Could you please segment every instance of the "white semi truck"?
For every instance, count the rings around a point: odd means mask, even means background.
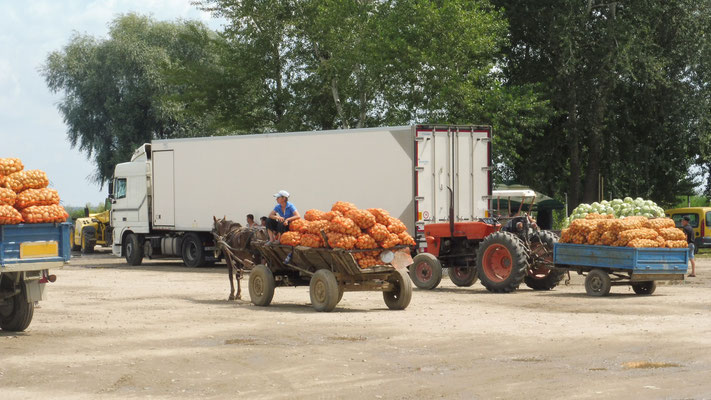
[[[214,245],[212,241],[213,217],[224,217],[244,224],[246,215],[253,214],[256,220],[269,214],[276,203],[273,194],[282,189],[291,192],[290,200],[302,214],[309,209],[330,210],[331,205],[338,200],[354,202],[360,208],[382,207],[403,221],[423,249],[426,245],[423,234],[425,224],[449,221],[451,188],[454,194],[454,214],[457,221],[474,221],[487,215],[491,193],[491,127],[484,126],[415,125],[394,127],[156,140],[137,149],[130,162],[116,165],[110,189],[112,200],[113,254],[125,257],[130,265],[139,265],[145,257],[180,257],[187,266],[195,267],[212,261]]]

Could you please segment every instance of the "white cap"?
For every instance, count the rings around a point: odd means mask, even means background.
[[[280,191],[273,195],[273,196],[277,198],[280,197],[286,197],[288,198],[290,196],[288,192],[284,190],[280,190]]]

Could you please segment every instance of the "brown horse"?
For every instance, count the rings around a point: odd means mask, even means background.
[[[268,238],[266,230],[259,227],[243,227],[238,223],[232,221],[226,220],[226,217],[219,219],[213,216],[214,222],[214,226],[213,235],[215,239],[216,246],[224,255],[227,265],[231,289],[228,300],[241,299],[241,280],[244,268],[249,268],[261,262],[261,256],[258,251],[254,248],[253,244],[258,241],[266,241]],[[237,283],[237,292],[235,297],[235,289],[233,279],[233,271],[235,275]]]

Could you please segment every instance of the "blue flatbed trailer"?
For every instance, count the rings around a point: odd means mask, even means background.
[[[71,251],[69,239],[71,223],[59,223],[35,224],[0,225],[0,329],[12,331],[24,331],[29,325],[33,317],[35,301],[45,300],[45,285],[56,280],[56,275],[49,275],[49,269],[55,269],[63,267],[69,260],[71,256]]]
[[[603,296],[608,294],[611,286],[622,285],[631,285],[636,294],[652,294],[656,288],[656,281],[663,280],[683,280],[686,272],[689,259],[688,249],[614,247],[610,246],[588,245],[582,245],[566,243],[555,243],[554,248],[553,260],[556,268],[578,271],[579,274],[586,274],[585,286],[587,294],[595,296]]]

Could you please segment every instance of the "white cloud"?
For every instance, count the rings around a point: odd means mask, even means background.
[[[104,191],[87,179],[94,172],[94,167],[85,154],[71,148],[66,136],[66,128],[56,107],[60,97],[49,92],[43,78],[38,70],[45,61],[49,52],[60,49],[67,44],[73,31],[98,37],[106,37],[110,23],[117,15],[132,12],[150,16],[159,20],[192,19],[201,20],[214,29],[220,29],[223,23],[191,5],[189,0],[37,0],[21,1],[0,0],[0,89],[0,157],[20,157],[28,169],[42,169],[47,172],[53,185],[60,193],[64,204],[80,206],[88,202],[95,204],[102,202],[106,196]]]

